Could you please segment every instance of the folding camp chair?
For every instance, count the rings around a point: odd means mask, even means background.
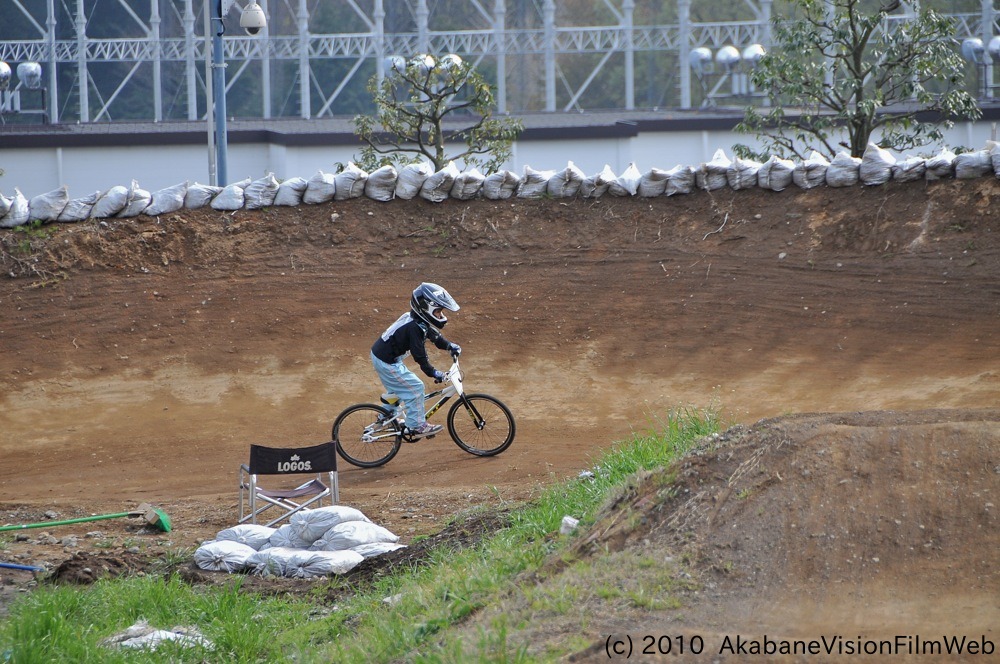
[[[257,517],[263,512],[273,507],[279,508],[282,514],[264,525],[271,526],[308,507],[322,505],[324,499],[329,498],[330,504],[335,505],[339,500],[336,445],[333,441],[304,448],[274,448],[251,444],[249,464],[241,464],[239,472],[240,507],[240,523],[250,522],[257,523]],[[271,489],[260,486],[258,476],[304,475],[313,474],[314,478],[294,488],[284,489]],[[327,474],[326,483],[322,479]]]

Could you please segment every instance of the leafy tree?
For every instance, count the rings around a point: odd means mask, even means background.
[[[460,160],[489,174],[499,169],[511,156],[513,142],[522,129],[520,121],[508,118],[499,119],[491,116],[495,107],[492,87],[472,65],[453,55],[440,58],[424,55],[406,61],[396,60],[381,82],[373,76],[368,85],[376,106],[376,115],[359,115],[354,118],[355,132],[367,144],[358,163],[369,169],[385,163],[404,164],[413,160],[413,155],[424,155],[439,170],[452,161]],[[446,153],[447,145],[464,145],[460,153]]]
[[[763,57],[749,79],[772,100],[769,109],[749,107],[736,131],[755,135],[769,150],[759,154],[745,145],[733,146],[737,156],[759,158],[768,153],[786,157],[801,157],[813,149],[832,157],[844,147],[855,157],[861,157],[875,132],[881,133],[880,147],[904,151],[942,140],[942,129],[952,127],[955,118],[977,119],[981,113],[973,97],[962,89],[965,65],[955,46],[952,19],[925,8],[912,19],[887,24],[887,17],[900,6],[899,0],[882,0],[883,4],[869,0],[793,0],[797,18],[784,20],[777,17],[773,23],[774,49]],[[938,120],[926,121],[917,115],[930,111],[938,114]]]

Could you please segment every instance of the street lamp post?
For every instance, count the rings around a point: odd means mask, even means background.
[[[210,181],[213,185],[224,186],[228,183],[228,148],[225,71],[226,67],[223,38],[225,27],[223,20],[236,0],[206,0],[206,15],[211,4],[212,13],[211,20],[205,22],[212,35],[211,85],[210,83],[212,101],[208,108],[209,158]],[[250,36],[257,35],[266,25],[266,17],[256,0],[249,0],[248,4],[241,10],[240,25]],[[211,149],[214,142],[214,155]]]

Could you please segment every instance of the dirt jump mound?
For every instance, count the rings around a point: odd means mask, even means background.
[[[737,427],[704,445],[676,467],[647,476],[609,509],[580,547],[581,555],[635,546],[649,552],[660,550],[688,558],[699,576],[697,592],[689,594],[682,613],[664,629],[700,635],[723,655],[740,655],[723,647],[740,635],[749,643],[767,636],[773,642],[840,638],[838,649],[852,648],[872,642],[891,641],[894,655],[934,654],[935,645],[918,646],[913,639],[936,640],[965,637],[1000,643],[1000,578],[996,552],[1000,550],[1000,410],[930,410],[899,413],[808,414],[764,420],[750,427]]]

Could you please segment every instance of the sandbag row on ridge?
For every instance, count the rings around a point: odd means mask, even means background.
[[[678,165],[668,170],[654,168],[642,173],[633,162],[618,176],[606,165],[600,172],[589,176],[571,162],[562,170],[537,170],[525,165],[522,175],[505,170],[486,176],[474,168],[462,173],[453,162],[436,172],[429,162],[416,162],[397,169],[389,164],[369,173],[351,162],[339,173],[318,172],[310,178],[294,177],[279,182],[272,173],[258,179],[248,178],[222,187],[184,182],[153,192],[142,189],[134,179],[129,187],[119,186],[71,200],[66,185],[28,200],[16,187],[11,197],[0,193],[0,228],[13,228],[31,222],[77,222],[92,218],[131,218],[139,215],[156,216],[205,207],[222,211],[251,210],[274,206],[312,205],[363,197],[379,201],[421,198],[436,203],[448,200],[531,198],[655,197],[687,194],[697,189],[712,191],[727,187],[735,191],[755,187],[779,192],[794,184],[800,188],[874,186],[887,183],[951,178],[970,179],[992,174],[1000,178],[1000,145],[989,140],[983,149],[956,155],[945,147],[935,157],[907,157],[898,161],[890,152],[870,143],[861,159],[841,151],[831,162],[815,151],[801,163],[772,156],[764,162],[737,158],[730,160],[720,148],[711,159],[698,167]]]

